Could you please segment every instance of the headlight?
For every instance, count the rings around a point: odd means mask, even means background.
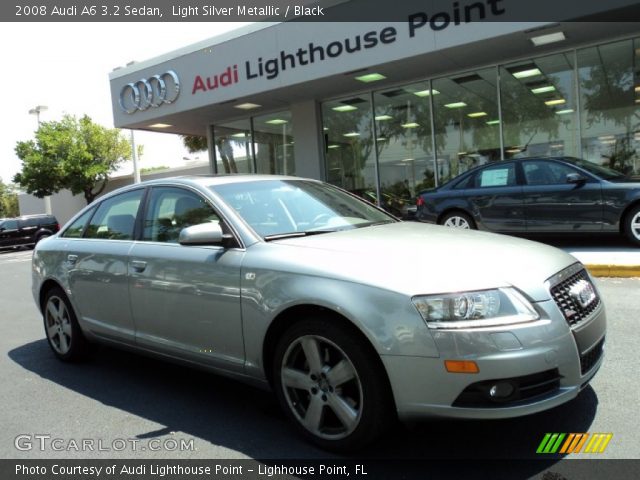
[[[413,297],[413,302],[419,312],[430,328],[441,328],[448,329],[481,327],[507,325],[537,320],[539,316],[529,301],[513,288],[501,288],[487,290]]]

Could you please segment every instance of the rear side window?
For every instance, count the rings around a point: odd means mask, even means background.
[[[475,187],[479,188],[516,186],[515,168],[514,164],[508,164],[506,165],[497,165],[480,171],[476,174],[475,181]]]
[[[475,177],[472,173],[472,175],[468,175],[468,176],[457,183],[454,187],[455,190],[471,188],[475,187],[474,186],[474,181]]]
[[[76,219],[71,225],[67,228],[62,236],[66,238],[78,238],[82,237],[83,232],[87,222],[95,210],[95,208],[89,210]]]
[[[119,240],[131,240],[133,236],[135,221],[138,210],[143,194],[143,190],[139,189],[121,194],[104,201],[98,206],[95,214],[87,227],[85,234],[85,238],[93,238]]]
[[[30,218],[25,220],[25,226],[29,227],[38,226],[42,224],[48,223],[46,218],[42,217],[38,218]]]

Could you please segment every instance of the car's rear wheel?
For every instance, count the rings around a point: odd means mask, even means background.
[[[42,240],[50,236],[50,234],[46,233],[39,235],[35,240],[35,244],[39,243]]]
[[[46,336],[49,344],[55,355],[60,359],[64,361],[77,361],[84,358],[88,350],[88,344],[79,326],[74,312],[66,295],[61,289],[56,287],[51,289],[47,294],[44,302],[43,317]]]
[[[345,451],[361,448],[379,436],[389,424],[394,414],[390,392],[379,360],[366,341],[349,328],[337,323],[330,318],[317,317],[299,322],[286,331],[276,347],[274,363],[274,383],[277,397],[286,414],[293,420],[299,431],[314,443],[325,449]]]
[[[640,205],[635,207],[627,214],[625,218],[624,229],[626,235],[629,240],[637,245],[640,245]]]
[[[463,212],[459,211],[455,211],[447,214],[441,219],[440,224],[448,227],[464,229],[476,229],[476,225],[472,218],[467,214]]]

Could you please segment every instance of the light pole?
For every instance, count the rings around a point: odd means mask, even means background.
[[[34,114],[36,115],[38,127],[40,126],[40,114],[42,111],[46,111],[49,107],[42,105],[37,105],[37,106],[29,110],[29,114]]]
[[[49,108],[44,105],[38,105],[28,111],[29,114],[36,115],[38,130],[40,126],[40,113],[47,110]],[[52,213],[51,200],[51,196],[45,196],[44,199],[45,209],[45,213],[50,215]]]
[[[130,134],[132,151],[132,155],[134,175],[134,183],[140,183],[141,179],[140,172],[138,164],[138,159],[134,135],[134,130],[130,130]]]

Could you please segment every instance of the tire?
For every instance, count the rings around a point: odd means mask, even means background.
[[[42,234],[37,237],[36,237],[34,246],[38,244],[41,240],[46,238],[50,236],[51,235],[47,233],[43,233],[45,234]]]
[[[48,291],[45,299],[43,309],[43,318],[46,337],[50,347],[58,359],[68,362],[74,362],[79,361],[85,358],[88,352],[88,344],[77,321],[76,316],[65,293],[60,288],[56,287]]]
[[[303,436],[322,448],[334,451],[352,451],[363,447],[380,436],[395,417],[392,397],[381,362],[369,344],[349,328],[337,323],[334,318],[319,316],[301,321],[286,331],[279,341],[275,351],[273,376],[276,395],[282,408]]]
[[[473,219],[467,214],[461,211],[452,211],[454,212],[447,213],[439,222],[441,225],[453,228],[467,229],[471,229],[475,230],[477,228],[475,223]]]
[[[624,232],[627,237],[630,241],[636,245],[640,246],[640,205],[635,207],[625,216],[624,223]]]

